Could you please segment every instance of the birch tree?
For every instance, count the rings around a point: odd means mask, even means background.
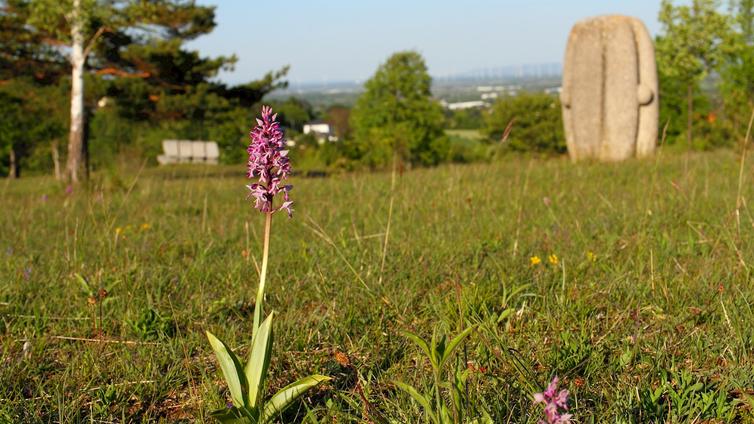
[[[71,69],[71,85],[70,118],[66,167],[65,171],[67,179],[75,184],[88,175],[85,160],[85,142],[84,75],[87,58],[98,39],[107,28],[106,23],[116,10],[93,0],[34,0],[29,3],[30,9],[29,24],[53,36],[52,42],[69,51],[68,58]],[[99,19],[92,19],[95,15]]]
[[[168,52],[162,58],[175,58],[182,54],[195,59],[191,64],[202,63],[206,68],[197,81],[187,81],[194,84],[223,67],[234,62],[235,58],[221,57],[205,60],[194,53],[184,52],[181,48],[184,41],[209,32],[214,28],[214,7],[197,6],[193,1],[181,0],[156,0],[147,2],[134,0],[12,0],[20,6],[28,9],[28,24],[37,31],[47,34],[47,42],[65,52],[69,61],[71,81],[70,114],[66,172],[68,180],[75,183],[87,177],[86,148],[85,74],[89,72],[112,79],[121,78],[156,79],[147,56],[154,55],[154,49],[162,49]],[[140,69],[139,63],[146,64],[148,69]]]

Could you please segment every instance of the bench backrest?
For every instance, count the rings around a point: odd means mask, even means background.
[[[177,157],[178,155],[178,141],[174,140],[164,140],[162,143],[163,146],[163,150],[166,156],[173,157]]]
[[[192,142],[187,140],[180,140],[178,143],[179,147],[178,156],[180,160],[190,160],[192,156],[193,151],[192,146]]]
[[[160,155],[157,159],[161,164],[194,162],[218,163],[220,153],[217,143],[213,141],[168,140],[163,140],[162,144],[164,155]]]
[[[200,159],[202,160],[206,157],[205,150],[205,143],[200,141],[193,141],[195,142],[191,142],[191,155],[194,160]]]
[[[213,159],[215,160],[219,158],[219,149],[217,143],[213,141],[205,142],[206,154],[207,159]]]

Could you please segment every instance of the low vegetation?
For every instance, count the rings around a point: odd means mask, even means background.
[[[565,160],[512,156],[489,164],[453,165],[399,172],[295,179],[295,217],[275,217],[265,309],[275,314],[275,340],[266,391],[274,394],[290,382],[314,373],[332,378],[310,391],[285,412],[281,422],[422,422],[443,416],[455,422],[538,422],[544,408],[533,400],[557,375],[560,388],[569,390],[568,411],[580,422],[738,422],[754,419],[754,292],[751,274],[754,220],[745,200],[753,197],[751,165],[745,167],[742,197],[738,196],[738,158],[726,151],[682,156],[665,154],[654,160],[620,164],[572,164]],[[232,399],[204,332],[209,329],[241,358],[249,357],[263,219],[246,199],[242,169],[177,167],[94,175],[89,184],[70,189],[44,176],[1,183],[0,249],[0,422],[211,421],[210,412]]]

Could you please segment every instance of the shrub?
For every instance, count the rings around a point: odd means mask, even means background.
[[[441,106],[431,96],[431,81],[424,59],[416,52],[409,51],[393,54],[365,84],[365,91],[358,100],[350,116],[351,125],[354,131],[354,139],[353,148],[349,150],[354,159],[358,159],[370,167],[385,167],[391,163],[394,155],[412,164],[427,165],[434,165],[446,160],[449,146],[443,131],[444,118]]]
[[[490,110],[484,113],[484,123],[483,134],[492,141],[500,141],[507,126],[512,122],[512,128],[504,148],[516,151],[528,151],[558,153],[566,153],[566,148],[561,111],[560,102],[556,97],[544,94],[525,93],[514,97],[504,97],[497,101]]]

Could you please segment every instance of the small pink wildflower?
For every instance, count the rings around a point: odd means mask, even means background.
[[[560,410],[567,411],[568,407],[567,403],[569,392],[565,389],[558,391],[557,388],[559,379],[556,375],[544,391],[533,395],[535,404],[544,403],[545,405],[544,411],[545,419],[538,422],[538,424],[564,424],[571,423],[572,414],[558,412]]]
[[[276,120],[278,114],[273,114],[270,106],[262,106],[262,118],[257,120],[257,125],[250,132],[251,142],[247,149],[248,157],[247,178],[258,178],[258,183],[246,185],[255,201],[254,207],[265,213],[273,213],[285,208],[290,218],[292,214],[292,202],[288,195],[293,186],[281,184],[291,172],[290,162],[288,156],[288,151],[284,149],[284,136],[279,124]],[[282,191],[284,200],[278,208],[273,207],[274,196]]]

